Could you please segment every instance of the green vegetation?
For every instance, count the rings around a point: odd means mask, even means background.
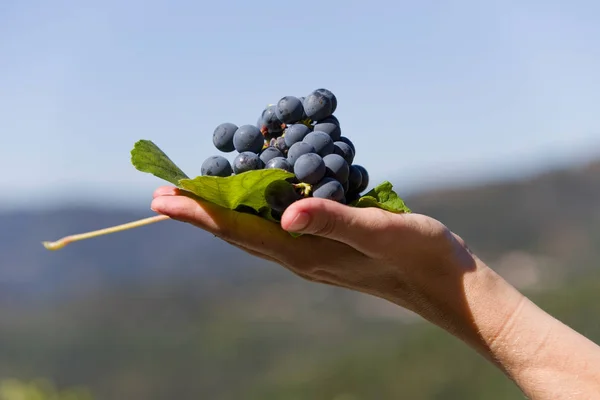
[[[80,388],[70,388],[62,390],[57,389],[49,380],[36,380],[28,382],[24,382],[13,379],[7,379],[0,382],[0,400],[92,400],[93,398],[88,390]]]
[[[337,307],[313,304],[314,314],[310,316],[310,309],[300,310],[306,315],[279,319],[265,307],[262,317],[256,317],[258,311],[243,295],[228,303],[215,298],[190,303],[191,291],[183,291],[176,297],[174,287],[160,295],[165,289],[139,290],[132,289],[97,294],[81,304],[64,304],[45,317],[39,316],[10,335],[3,334],[1,370],[23,378],[42,374],[72,385],[86,383],[99,398],[164,399],[170,394],[179,398],[205,397],[217,399],[396,399],[520,399],[522,395],[508,379],[460,342],[435,327],[418,322],[409,324],[402,320],[373,320],[360,318],[353,310],[358,296],[340,292],[331,295],[340,298]],[[546,309],[595,341],[600,341],[600,329],[595,317],[600,314],[600,304],[597,300],[600,277],[534,296]],[[288,288],[288,293],[324,296],[324,288],[314,291],[301,285]],[[287,299],[289,308],[302,303],[302,297]]]

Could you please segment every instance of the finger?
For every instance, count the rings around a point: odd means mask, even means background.
[[[283,229],[292,232],[315,235],[344,243],[370,256],[375,256],[386,250],[388,251],[394,235],[404,229],[401,215],[394,214],[377,208],[359,208],[351,207],[329,200],[314,198],[309,198],[294,203],[287,209],[282,217],[281,224]]]
[[[186,222],[211,233],[225,240],[242,246],[248,249],[275,259],[282,263],[289,264],[309,250],[304,246],[299,246],[295,239],[276,224],[253,215],[229,210],[211,203],[186,196],[159,196],[152,201],[151,207],[154,211],[180,221]]]
[[[156,189],[153,194],[153,198],[156,198],[162,196],[174,196],[180,194],[180,192],[178,188],[170,186],[163,186]]]

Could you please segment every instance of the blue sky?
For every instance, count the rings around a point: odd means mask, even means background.
[[[393,179],[400,194],[437,182],[453,182],[477,177],[517,175],[549,163],[577,160],[600,153],[600,2],[590,1],[367,1],[238,2],[152,1],[29,1],[7,0],[0,3],[0,182],[0,207],[44,206],[92,200],[104,204],[149,205],[151,192],[162,181],[132,169],[128,159],[133,143],[140,138],[153,140],[190,175],[198,175],[203,159],[217,153],[211,142],[212,129],[222,122],[254,123],[265,105],[287,95],[301,96],[323,86],[337,94],[343,134],[352,138],[358,149],[356,161],[370,169],[373,183]]]

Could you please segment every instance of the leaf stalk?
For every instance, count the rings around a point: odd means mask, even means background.
[[[61,249],[67,245],[74,242],[92,238],[131,229],[170,219],[170,217],[163,215],[159,215],[119,225],[102,229],[79,234],[70,235],[53,242],[46,241],[42,242],[45,248],[53,251]]]

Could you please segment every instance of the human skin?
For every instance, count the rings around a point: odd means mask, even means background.
[[[471,251],[462,239],[437,220],[418,214],[395,214],[375,208],[353,208],[331,201],[313,198],[304,199],[293,204],[286,210],[279,225],[249,214],[228,210],[181,192],[176,188],[164,186],[155,191],[151,207],[156,212],[200,228],[253,255],[279,264],[307,280],[346,288],[378,297],[410,310],[457,337],[505,373],[531,399],[600,399],[600,347],[542,310],[490,268]],[[304,233],[299,237],[293,238],[288,232]]]

